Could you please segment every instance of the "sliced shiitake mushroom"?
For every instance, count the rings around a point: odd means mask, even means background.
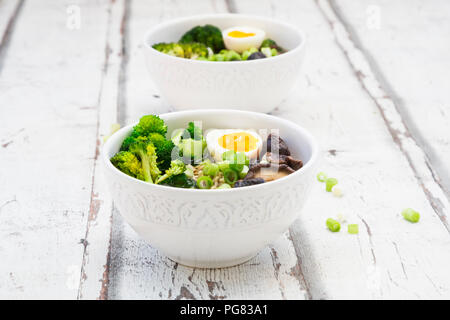
[[[254,179],[259,178],[263,179],[265,181],[272,181],[286,176],[296,171],[290,167],[286,164],[281,164],[261,163],[252,166],[249,170],[244,180]]]
[[[281,164],[285,164],[289,166],[291,168],[296,171],[302,167],[304,163],[300,160],[296,159],[291,156],[281,155],[277,155],[267,151],[266,155],[266,159],[269,163],[281,165]]]
[[[289,156],[291,154],[289,149],[286,143],[278,135],[274,134],[270,134],[267,139],[267,151],[270,152],[281,155],[285,155]]]

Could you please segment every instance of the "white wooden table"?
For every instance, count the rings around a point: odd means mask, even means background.
[[[0,298],[127,299],[331,299],[450,298],[450,2],[445,0],[380,1],[318,0],[244,0],[234,1],[212,0],[94,0],[0,0]],[[299,82],[287,100],[273,110],[272,114],[294,121],[308,128],[319,140],[323,149],[321,169],[340,180],[346,195],[339,199],[324,192],[322,184],[315,183],[313,192],[300,217],[287,233],[249,262],[233,268],[210,270],[193,269],[177,265],[139,238],[123,220],[115,208],[106,188],[98,155],[102,138],[112,123],[129,124],[145,114],[173,111],[159,96],[145,69],[141,45],[144,32],[150,27],[171,18],[213,12],[236,12],[268,16],[287,21],[304,30],[308,36],[307,53]],[[335,234],[325,230],[324,220],[339,213],[360,226],[359,235]],[[410,206],[421,212],[421,221],[415,225],[403,220],[400,211]]]

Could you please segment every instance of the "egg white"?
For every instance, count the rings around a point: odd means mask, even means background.
[[[224,135],[241,132],[244,132],[256,138],[256,148],[243,153],[250,159],[256,159],[261,151],[263,142],[262,137],[253,130],[235,129],[212,129],[206,132],[206,137],[207,147],[211,156],[218,162],[222,161],[222,154],[230,149],[223,148],[219,143],[219,139]]]
[[[258,49],[265,38],[265,31],[257,28],[249,27],[241,26],[243,27],[237,26],[239,27],[233,27],[223,30],[222,34],[224,42],[226,49],[235,51],[240,53],[253,47]],[[249,37],[239,38],[232,37],[227,34],[233,31],[239,31],[247,33],[254,33],[254,35]]]

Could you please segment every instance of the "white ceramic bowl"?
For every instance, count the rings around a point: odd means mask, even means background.
[[[168,135],[177,128],[184,128],[189,121],[200,120],[203,124],[203,129],[215,128],[268,129],[279,129],[280,136],[286,141],[293,155],[305,162],[303,168],[288,176],[275,181],[253,186],[233,189],[206,190],[177,188],[151,184],[132,178],[116,169],[109,160],[119,149],[123,140],[132,131],[132,125],[123,128],[111,136],[104,146],[102,155],[107,179],[114,202],[124,218],[138,234],[173,260],[184,265],[199,267],[224,267],[243,263],[254,256],[263,248],[285,232],[300,213],[302,207],[308,197],[309,190],[314,178],[315,165],[318,155],[318,147],[314,138],[304,129],[289,121],[259,113],[231,110],[196,110],[170,113],[161,115],[168,126]]]
[[[206,15],[183,18],[159,24],[148,32],[144,41],[145,55],[147,64],[151,77],[165,99],[178,110],[218,108],[227,109],[237,109],[262,112],[268,112],[275,108],[286,97],[298,78],[300,66],[303,59],[305,43],[305,38],[302,32],[293,26],[267,18],[234,14],[219,14],[217,15]],[[273,39],[288,52],[278,56],[264,59],[248,61],[218,62],[201,61],[179,58],[164,54],[152,48],[153,44],[161,42],[177,42],[184,33],[196,25],[214,24],[221,29],[236,26],[248,26],[260,28],[266,31],[266,36]]]

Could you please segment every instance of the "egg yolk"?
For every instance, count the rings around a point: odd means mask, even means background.
[[[255,33],[248,33],[235,30],[237,31],[232,31],[228,33],[228,36],[235,38],[241,38],[250,37],[255,35]]]
[[[232,133],[224,135],[217,140],[220,146],[228,150],[233,150],[236,152],[247,152],[256,149],[257,139],[253,136],[245,132],[235,132],[237,133]]]

